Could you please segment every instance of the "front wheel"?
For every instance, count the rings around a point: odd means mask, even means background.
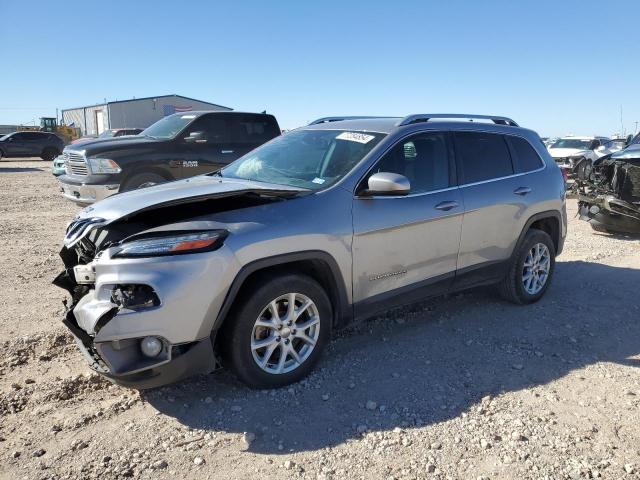
[[[332,313],[331,304],[323,288],[311,278],[301,275],[286,275],[268,278],[245,290],[245,295],[240,297],[224,326],[220,345],[224,361],[242,382],[253,388],[270,388],[283,386],[300,380],[308,374],[319,359],[322,351],[330,337]]]
[[[500,284],[499,289],[502,296],[507,300],[517,304],[528,304],[536,302],[543,296],[551,281],[555,267],[555,247],[551,238],[546,232],[536,229],[530,229],[526,234],[524,240],[513,257],[507,274]]]

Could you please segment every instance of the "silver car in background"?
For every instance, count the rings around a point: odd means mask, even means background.
[[[70,292],[72,299],[64,319],[92,368],[122,385],[148,389],[216,368],[219,360],[249,386],[259,388],[278,387],[301,379],[314,367],[333,330],[394,307],[444,293],[494,283],[506,299],[522,305],[540,300],[552,281],[556,256],[561,252],[566,234],[565,187],[561,172],[536,133],[520,127],[510,118],[472,115],[426,114],[402,118],[328,117],[280,136],[215,173],[118,194],[84,209],[69,225],[61,254],[66,269],[53,282]]]

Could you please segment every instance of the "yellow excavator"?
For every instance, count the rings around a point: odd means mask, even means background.
[[[80,137],[80,129],[71,127],[66,125],[58,125],[57,118],[53,117],[40,117],[40,126],[19,126],[16,131],[43,131],[57,134],[65,139],[65,144]]]

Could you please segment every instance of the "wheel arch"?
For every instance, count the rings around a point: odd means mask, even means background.
[[[154,166],[139,165],[135,167],[122,178],[121,185],[124,186],[133,178],[137,175],[142,174],[155,174],[160,176],[167,181],[177,180],[173,176],[168,175],[166,171],[158,167]]]
[[[538,213],[529,218],[521,232],[515,246],[513,253],[517,252],[524,239],[527,232],[532,228],[544,231],[551,237],[556,251],[556,255],[560,254],[562,250],[562,241],[561,237],[562,227],[562,218],[560,212],[552,210]]]
[[[59,155],[60,155],[61,151],[57,146],[53,145],[44,145],[46,146],[42,147],[40,154],[41,156],[44,155],[45,152],[49,150],[52,150],[56,152],[56,156]]]
[[[234,303],[244,289],[267,274],[279,273],[286,274],[295,273],[307,275],[315,280],[325,289],[333,307],[333,326],[337,327],[349,323],[353,316],[353,312],[349,302],[345,283],[336,260],[327,252],[314,250],[291,253],[273,256],[254,261],[241,268],[228,291],[221,308],[214,322],[212,330],[212,336],[223,326]]]

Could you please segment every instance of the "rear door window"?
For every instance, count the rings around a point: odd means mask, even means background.
[[[513,175],[514,170],[510,153],[506,142],[502,135],[482,132],[454,132],[456,153],[462,172],[462,183],[466,184],[484,181]]]
[[[514,156],[514,161],[516,173],[524,173],[536,170],[543,166],[542,160],[538,154],[528,141],[520,137],[508,136],[507,138],[513,148]]]
[[[234,143],[259,145],[268,141],[280,134],[277,124],[272,116],[266,115],[231,115],[231,126],[232,140]]]

